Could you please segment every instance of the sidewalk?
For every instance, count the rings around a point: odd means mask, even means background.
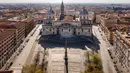
[[[116,73],[116,71],[114,67],[114,65],[107,50],[107,48],[109,48],[110,47],[106,38],[105,39],[104,33],[100,30],[102,29],[98,28],[98,26],[94,26],[93,30],[94,28],[93,34],[94,32],[94,34],[100,42],[100,53],[102,60],[103,65],[103,69],[104,73]]]
[[[24,64],[25,65],[27,62],[28,58],[30,55],[30,53],[34,52],[31,50],[35,48],[32,48],[35,46],[33,46],[36,41],[36,39],[39,34],[40,30],[39,31],[40,28],[38,24],[36,28],[34,28],[34,32],[33,30],[29,35],[28,39],[29,39],[28,43],[26,43],[26,45],[23,49],[19,56],[17,56],[15,61],[13,63],[10,69],[10,70],[14,70],[14,73],[21,73],[21,70]],[[31,34],[34,33],[33,35]]]
[[[10,58],[3,67],[2,70],[6,70],[5,69],[10,67],[10,64],[14,61],[15,61],[16,58],[21,52],[27,43],[27,41],[31,36],[32,33],[35,32],[39,25],[37,25],[28,35],[24,40],[22,44],[21,42],[21,44]]]

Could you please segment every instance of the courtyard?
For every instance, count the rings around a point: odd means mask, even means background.
[[[39,38],[39,43],[37,43],[41,46],[38,48],[42,49],[46,49],[48,53],[47,58],[48,62],[47,71],[49,73],[68,73],[65,71],[68,71],[70,73],[79,73],[85,69],[84,62],[86,58],[85,53],[87,49],[86,46],[90,49],[96,52],[97,52],[98,48],[99,50],[99,45],[95,43],[98,43],[94,41],[93,42],[93,38],[81,36],[74,36],[69,38],[65,38],[58,35],[52,35],[48,36],[41,36],[40,40]],[[65,52],[67,48],[67,60],[65,60]],[[66,42],[64,41],[67,40]],[[67,65],[67,70],[66,68]]]

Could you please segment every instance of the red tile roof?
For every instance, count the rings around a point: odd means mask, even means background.
[[[73,21],[73,17],[71,16],[65,16],[64,22],[65,21]]]

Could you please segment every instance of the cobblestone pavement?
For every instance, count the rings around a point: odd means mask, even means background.
[[[65,49],[63,48],[55,48],[53,49],[49,49],[49,54],[48,61],[49,59],[48,66],[48,73],[65,73],[65,64],[63,63],[65,63],[64,59],[64,55]],[[81,49],[77,49],[72,48],[68,49],[68,72],[71,73],[81,73],[79,72],[83,71],[84,67],[84,62],[83,64],[84,58],[84,51]]]

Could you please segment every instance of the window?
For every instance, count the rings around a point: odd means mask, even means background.
[[[81,15],[80,18],[81,19],[82,19]]]
[[[86,22],[83,23],[86,24]]]
[[[84,18],[85,20],[85,15]]]
[[[88,19],[87,15],[86,18],[87,19]]]
[[[78,35],[80,35],[80,32],[78,32]]]
[[[89,29],[89,32],[91,32],[91,29]]]
[[[83,33],[83,29],[82,27],[82,31]]]
[[[49,16],[49,19],[51,19],[51,16]]]

